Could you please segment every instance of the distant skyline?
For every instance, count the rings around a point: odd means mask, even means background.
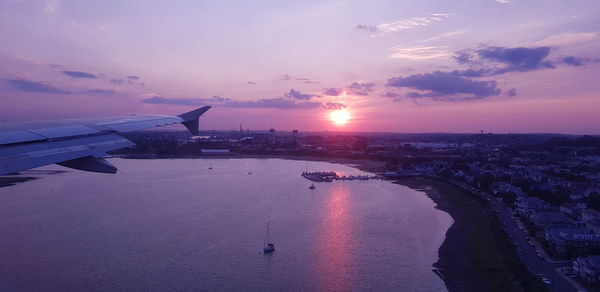
[[[0,122],[12,121],[117,115],[140,113],[178,114],[203,105],[215,106],[201,120],[201,129],[232,129],[242,124],[245,128],[315,131],[410,132],[467,132],[600,134],[600,2],[588,0],[528,0],[324,1],[126,1],[0,0]],[[330,114],[336,110],[345,110],[351,119],[344,123],[330,121]]]

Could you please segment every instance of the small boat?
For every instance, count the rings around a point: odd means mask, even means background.
[[[312,185],[308,188],[310,189],[311,189],[311,190],[316,188],[314,184],[310,184]]]
[[[270,221],[267,226],[267,228],[265,238],[264,246],[263,248],[264,254],[273,252],[275,249],[274,244],[273,244],[269,242],[270,230]]]

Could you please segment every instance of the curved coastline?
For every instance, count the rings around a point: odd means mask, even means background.
[[[423,192],[435,202],[436,208],[449,214],[454,222],[446,232],[446,237],[438,251],[438,261],[433,264],[433,270],[443,281],[449,291],[504,291],[521,290],[515,277],[504,261],[495,241],[494,231],[490,219],[489,211],[467,193],[448,183],[424,177],[403,177],[394,182]],[[297,160],[322,161],[343,164],[368,172],[381,173],[384,169],[385,163],[380,161],[339,158],[290,156],[240,155],[225,157],[210,157],[211,159],[270,158]]]

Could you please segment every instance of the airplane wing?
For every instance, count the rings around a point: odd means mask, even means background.
[[[17,126],[0,126],[0,175],[5,175],[45,165],[55,164],[81,170],[105,173],[115,173],[118,169],[102,158],[110,151],[135,145],[134,143],[118,134],[160,126],[181,123],[193,134],[198,135],[198,118],[212,107],[206,106],[177,116],[155,115],[136,115],[121,117],[110,117],[91,119],[77,119],[21,123]]]

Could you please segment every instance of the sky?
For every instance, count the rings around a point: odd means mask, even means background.
[[[421,132],[467,132],[600,134],[600,0],[505,0],[279,1],[160,1],[0,0],[0,122],[155,113],[176,115],[207,104],[214,107],[201,118],[201,128],[223,130],[243,128],[312,131]],[[331,112],[343,110],[350,118],[345,124],[330,121]]]

